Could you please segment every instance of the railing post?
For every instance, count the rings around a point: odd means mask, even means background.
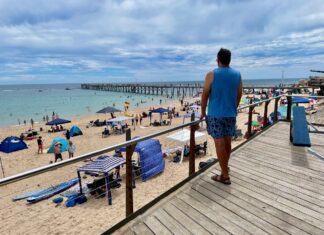
[[[275,99],[274,114],[274,122],[277,122],[278,120],[278,104],[280,97],[276,97]]]
[[[255,106],[250,106],[249,109],[248,124],[248,128],[246,136],[247,139],[251,137],[252,133],[252,114],[254,107]],[[252,104],[252,100],[251,98],[249,103]]]
[[[132,157],[134,149],[134,146],[131,145],[126,147],[126,217],[132,214],[133,212],[133,186],[132,179],[133,175],[132,168]],[[126,141],[132,140],[131,139],[131,130],[128,128],[126,131]]]
[[[292,102],[292,98],[291,96],[287,96],[287,115],[286,119],[287,121],[291,121],[291,116]]]
[[[195,137],[196,125],[191,125],[190,128],[190,147],[189,164],[189,176],[195,173]],[[195,113],[192,113],[191,117],[191,121],[192,123],[195,119]]]
[[[267,119],[268,113],[268,106],[270,101],[266,101],[265,104],[264,110],[263,123],[263,127],[264,129],[267,125],[268,127],[268,117]]]

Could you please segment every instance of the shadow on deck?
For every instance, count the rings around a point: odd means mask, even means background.
[[[307,148],[292,146],[289,141],[289,123],[280,122],[246,144],[234,151],[230,161],[232,185],[227,186],[214,182],[210,179],[212,175],[219,172],[219,166],[210,168],[159,202],[144,213],[117,230],[113,234],[324,234],[324,161],[310,153]],[[312,147],[319,155],[324,155],[324,135],[311,134]]]

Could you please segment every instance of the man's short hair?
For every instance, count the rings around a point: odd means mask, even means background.
[[[217,55],[217,59],[224,65],[229,65],[231,60],[231,54],[230,50],[223,48],[221,48],[218,53]]]

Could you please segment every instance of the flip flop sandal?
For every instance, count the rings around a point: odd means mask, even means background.
[[[211,179],[217,182],[218,182],[222,183],[226,185],[230,185],[231,183],[229,176],[228,178],[224,178],[223,175],[219,175],[215,174],[217,175],[212,176]]]

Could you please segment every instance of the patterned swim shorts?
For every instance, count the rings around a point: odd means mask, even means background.
[[[218,138],[231,137],[235,136],[236,132],[236,117],[213,117],[207,116],[206,119],[207,126],[207,130],[208,134],[212,136],[214,138]]]

